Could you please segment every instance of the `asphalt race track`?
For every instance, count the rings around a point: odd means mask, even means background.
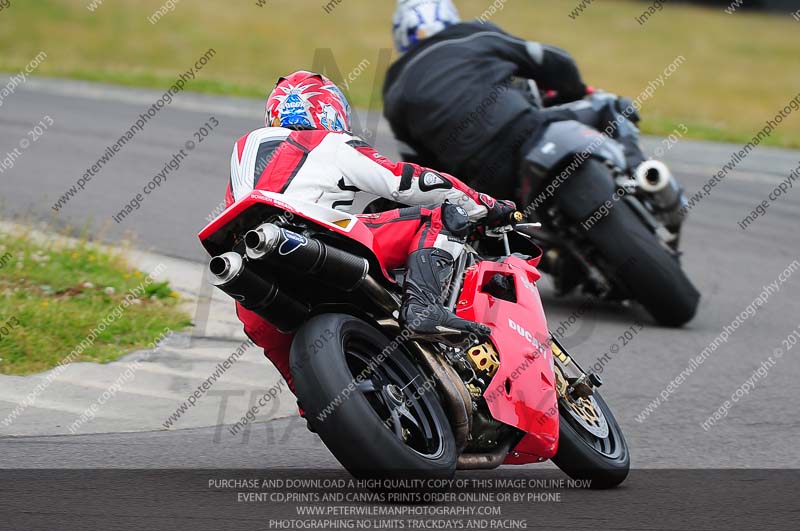
[[[630,443],[634,468],[800,468],[800,422],[793,393],[800,378],[799,346],[787,350],[782,342],[800,326],[800,267],[768,294],[767,302],[744,320],[723,344],[676,387],[669,383],[773,282],[800,256],[800,190],[790,189],[745,231],[736,225],[800,164],[800,152],[759,148],[691,211],[683,236],[684,265],[704,296],[697,318],[680,330],[658,328],[637,308],[591,307],[567,329],[565,343],[588,366],[605,353],[603,396],[612,407]],[[130,237],[137,247],[167,255],[200,261],[204,257],[195,235],[224,196],[232,144],[242,134],[261,125],[263,112],[261,101],[181,95],[157,116],[57,213],[50,207],[161,94],[73,82],[32,79],[5,102],[0,119],[1,151],[13,149],[33,126],[48,115],[54,124],[1,175],[0,217],[32,222],[48,220],[78,228],[86,226],[112,243]],[[254,426],[250,439],[218,440],[215,428],[136,433],[0,439],[0,468],[338,468],[336,461],[296,417]],[[692,195],[742,146],[680,141],[662,156]],[[141,207],[117,224],[112,218],[163,168],[211,116],[220,122],[152,194],[145,195]],[[551,329],[582,307],[583,298],[554,299],[547,281],[541,283]],[[726,416],[707,429],[700,425],[749,381],[748,390],[727,408]],[[397,157],[396,144],[383,124],[373,142],[390,156]],[[668,398],[644,419],[640,414],[660,393]],[[630,341],[619,338],[638,320],[645,325]],[[647,152],[663,144],[658,139],[647,139]]]

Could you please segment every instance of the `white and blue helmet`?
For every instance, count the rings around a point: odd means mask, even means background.
[[[441,31],[447,27],[461,21],[459,14],[452,0],[399,0],[393,19],[393,34],[396,47],[399,52],[404,53],[410,49],[413,45]]]

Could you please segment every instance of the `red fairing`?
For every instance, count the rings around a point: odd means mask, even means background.
[[[492,328],[492,339],[500,358],[500,365],[484,395],[492,416],[497,420],[523,430],[527,433],[506,460],[507,464],[518,464],[548,459],[555,455],[558,445],[559,420],[552,351],[550,345],[547,323],[535,283],[542,276],[530,263],[513,256],[500,263],[487,261],[481,262],[467,271],[457,313],[460,317],[484,323]],[[497,274],[514,278],[517,302],[502,300],[483,292],[482,288]]]
[[[207,240],[217,233],[224,230],[226,226],[232,223],[248,209],[259,204],[268,205],[297,217],[307,219],[317,224],[321,224],[320,220],[293,207],[288,203],[267,195],[259,190],[255,190],[230,206],[221,214],[204,228],[197,236],[208,250]],[[373,234],[362,221],[356,220],[348,227],[344,228],[336,225],[325,223],[325,228],[333,232],[341,234],[361,244],[375,255],[378,261],[382,266],[382,272],[387,279],[391,280],[391,276],[387,274],[383,254],[378,243],[375,239]],[[351,217],[343,213],[342,218]]]

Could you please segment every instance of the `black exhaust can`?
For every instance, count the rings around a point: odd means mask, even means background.
[[[209,270],[212,279],[211,283],[240,303],[247,309],[256,313],[283,332],[290,332],[294,330],[307,320],[311,309],[305,304],[284,293],[271,278],[256,273],[248,267],[241,255],[234,252],[229,252],[211,259],[209,266]]]
[[[267,223],[245,234],[246,255],[252,260],[264,260],[299,273],[311,275],[330,285],[346,291],[352,291],[365,279],[369,271],[369,263],[366,259],[328,245],[315,239],[306,237],[273,224]]]

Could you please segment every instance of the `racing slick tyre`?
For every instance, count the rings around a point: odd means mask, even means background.
[[[355,477],[378,478],[403,478],[407,477],[449,479],[455,474],[457,455],[454,437],[430,378],[404,349],[368,323],[356,317],[344,314],[323,314],[312,318],[297,332],[291,348],[290,361],[296,392],[309,424],[341,464]]]
[[[560,192],[559,202],[567,215],[572,219],[581,222],[601,211],[606,214],[587,229],[583,224],[584,234],[601,256],[603,272],[612,282],[618,285],[647,310],[661,326],[681,327],[696,315],[700,294],[684,272],[677,257],[673,256],[623,199],[612,202],[612,206],[605,211],[598,210],[601,205],[608,202],[614,191],[613,180],[608,169],[599,161],[589,160],[567,181]]]
[[[621,429],[608,406],[596,390],[590,397],[575,400],[570,397],[559,397],[560,426],[559,431],[559,447],[553,462],[572,479],[589,480],[589,488],[614,488],[626,479],[630,468],[630,457],[628,447]]]

